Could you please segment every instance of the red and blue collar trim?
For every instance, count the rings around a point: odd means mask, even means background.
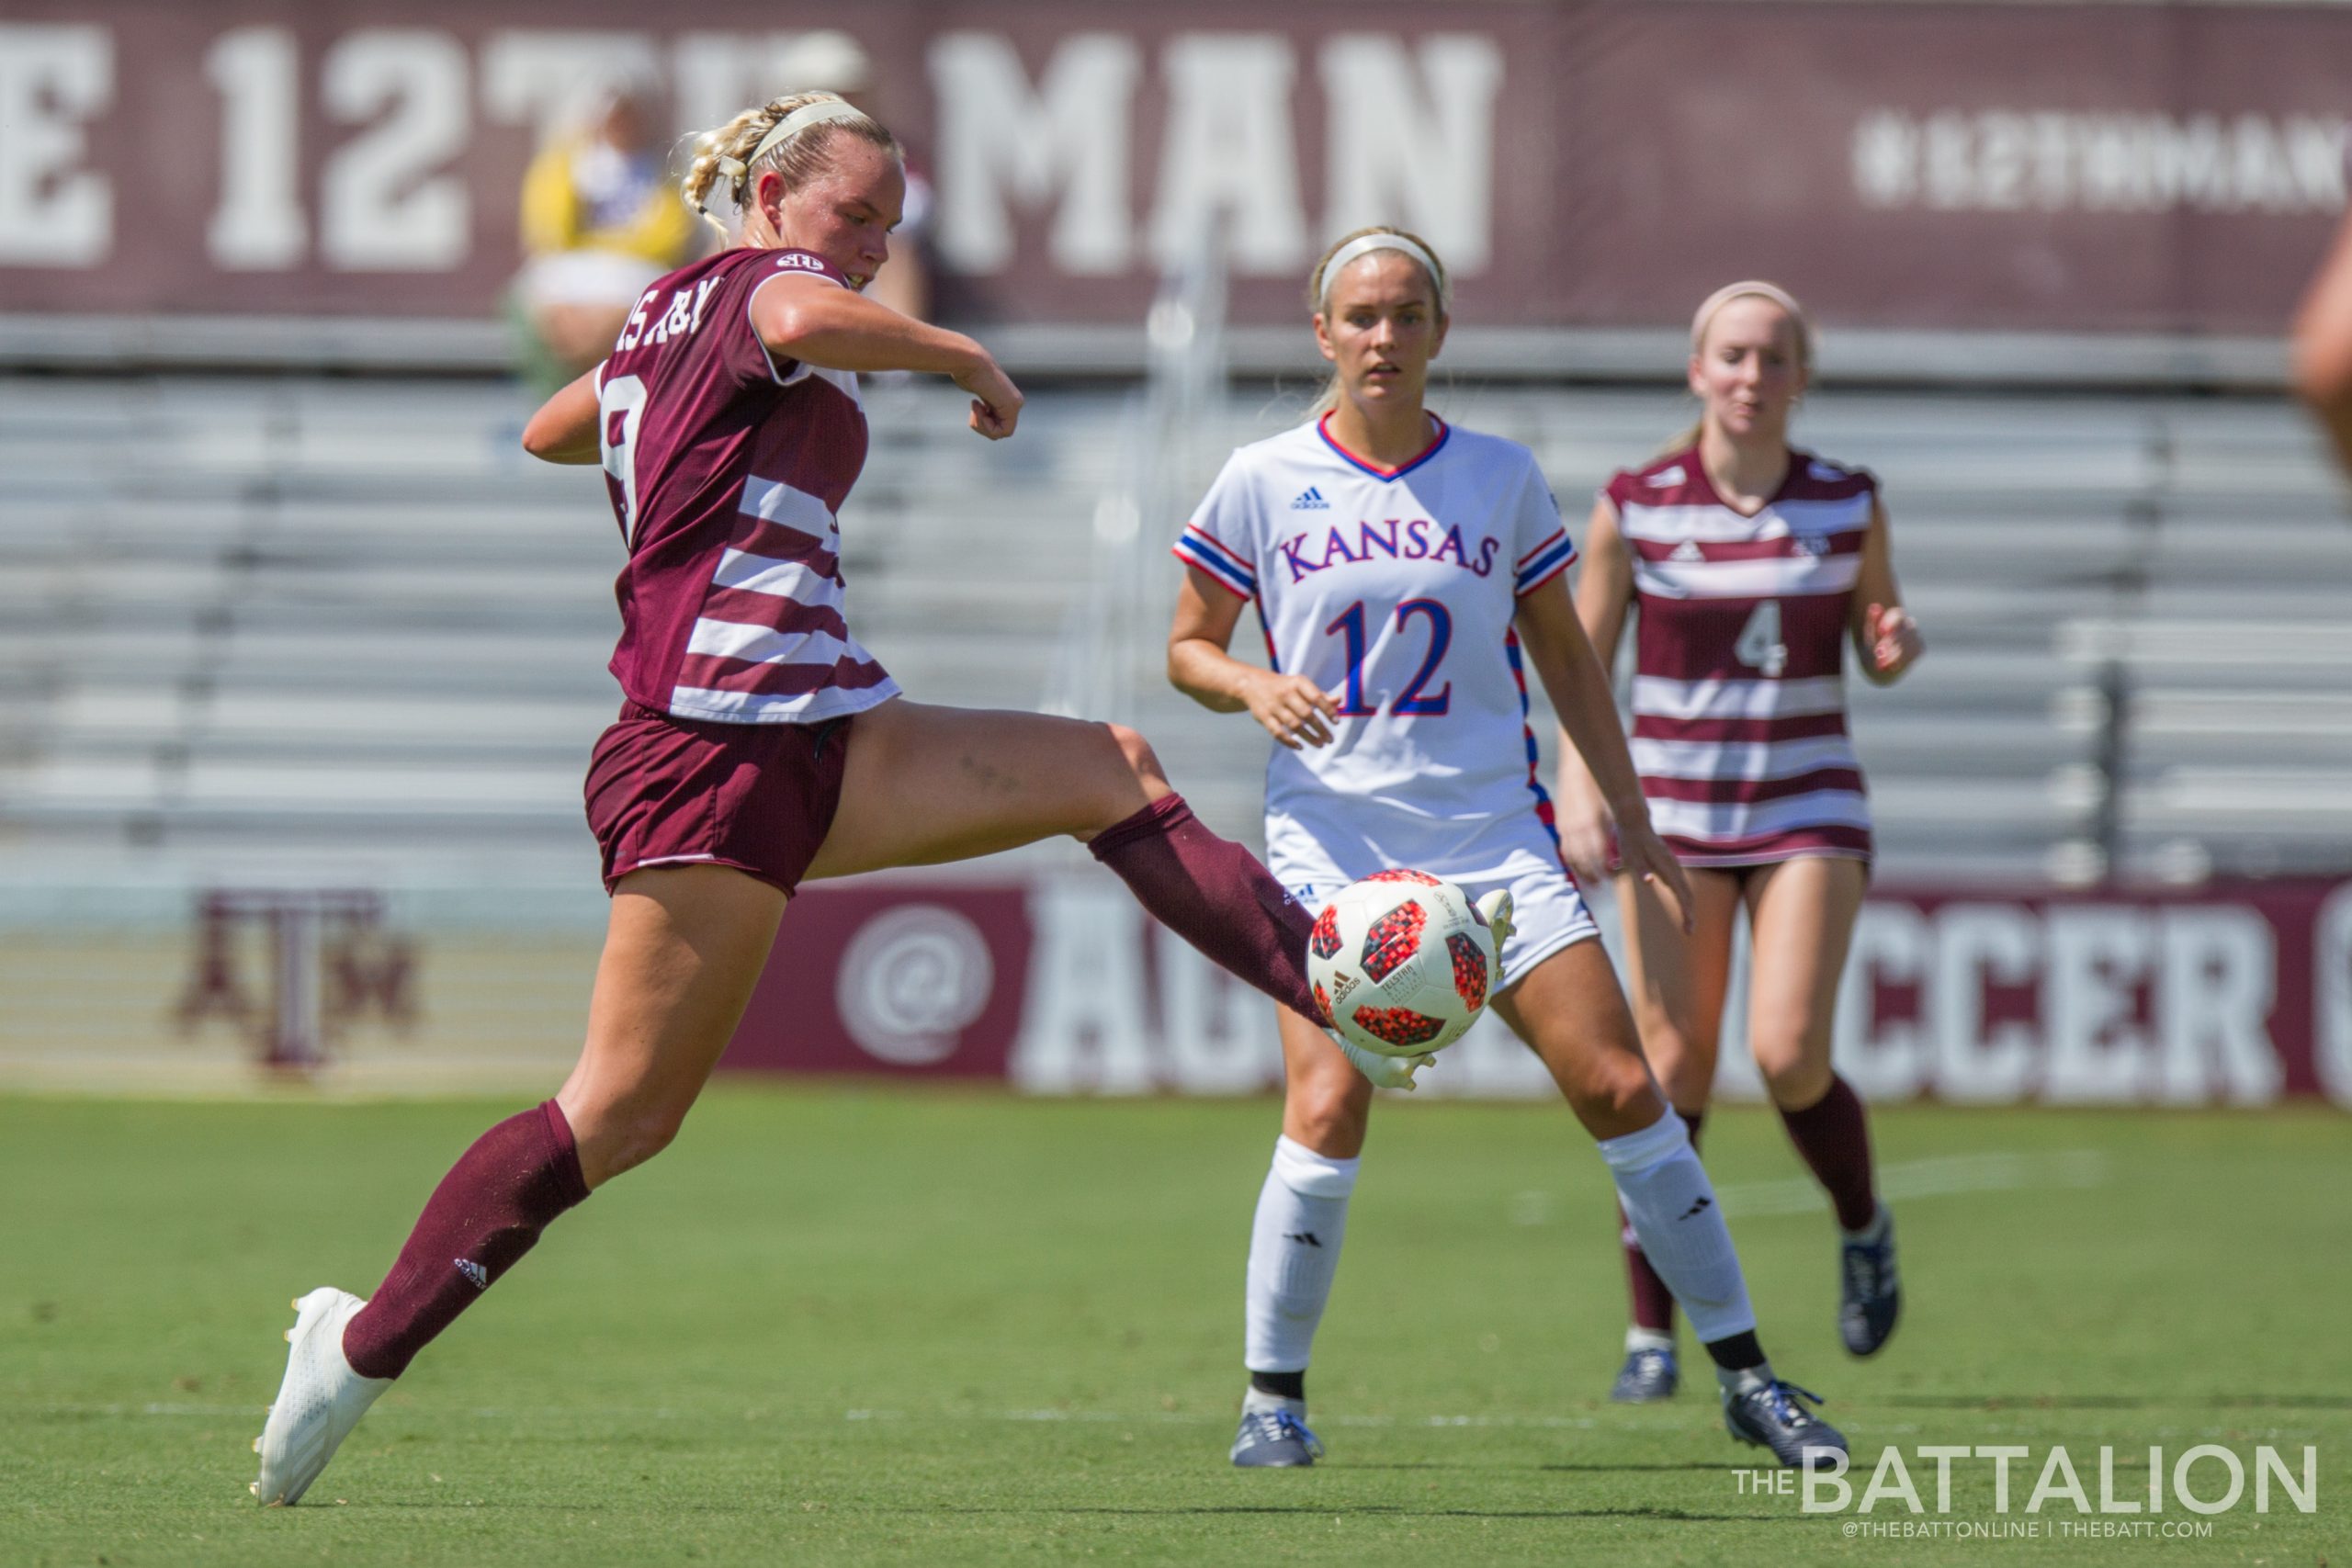
[[[1429,416],[1437,430],[1428,447],[1408,462],[1393,469],[1384,468],[1351,452],[1334,438],[1329,427],[1331,415],[1327,413],[1317,421],[1317,429],[1321,438],[1333,453],[1361,471],[1384,481],[1392,481],[1414,470],[1432,458],[1444,446],[1450,436],[1451,429],[1442,419],[1433,414]]]

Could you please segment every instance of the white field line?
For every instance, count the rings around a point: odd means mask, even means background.
[[[2092,1149],[2041,1153],[2000,1151],[1887,1164],[1878,1168],[1879,1191],[1890,1201],[1905,1201],[1974,1193],[2052,1188],[2086,1189],[2104,1185],[2111,1176],[2106,1155]],[[1816,1182],[1809,1177],[1770,1181],[1726,1184],[1715,1189],[1726,1217],[1789,1215],[1826,1210],[1828,1201]]]

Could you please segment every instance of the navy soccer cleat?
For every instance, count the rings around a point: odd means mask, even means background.
[[[1675,1352],[1669,1348],[1645,1347],[1630,1350],[1609,1395],[1612,1402],[1630,1404],[1654,1403],[1672,1397],[1679,1388],[1679,1367]]]
[[[1845,1240],[1841,1251],[1841,1294],[1838,1325],[1846,1349],[1855,1357],[1868,1357],[1883,1348],[1897,1325],[1901,1302],[1892,1217],[1883,1209],[1875,1240]]]
[[[1828,1452],[1845,1455],[1849,1448],[1843,1435],[1809,1411],[1798,1397],[1818,1404],[1821,1397],[1793,1384],[1758,1375],[1738,1389],[1724,1389],[1723,1401],[1726,1428],[1735,1438],[1750,1445],[1767,1448],[1782,1465],[1798,1469],[1829,1467]]]
[[[1245,1410],[1229,1457],[1236,1467],[1309,1467],[1325,1453],[1322,1444],[1294,1411],[1280,1407]]]

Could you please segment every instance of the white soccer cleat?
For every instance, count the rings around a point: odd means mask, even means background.
[[[363,1415],[393,1381],[363,1377],[351,1368],[341,1348],[345,1325],[367,1303],[345,1291],[322,1287],[294,1302],[298,1321],[286,1337],[290,1346],[288,1370],[255,1450],[261,1456],[260,1474],[251,1492],[265,1506],[295,1505],[320,1474]]]
[[[1503,951],[1514,931],[1514,904],[1509,890],[1496,889],[1475,901],[1474,909],[1490,929],[1495,953],[1495,973],[1489,994],[1503,984]]]

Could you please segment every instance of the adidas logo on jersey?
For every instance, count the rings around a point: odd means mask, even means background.
[[[474,1285],[477,1290],[486,1290],[490,1281],[486,1269],[483,1265],[470,1259],[460,1258],[453,1260],[458,1270]]]
[[[1702,561],[1706,558],[1703,552],[1694,541],[1686,539],[1672,551],[1668,558],[1672,561],[1679,563],[1691,563]]]
[[[1310,487],[1293,501],[1291,510],[1329,509],[1329,502],[1321,496],[1317,488]]]

